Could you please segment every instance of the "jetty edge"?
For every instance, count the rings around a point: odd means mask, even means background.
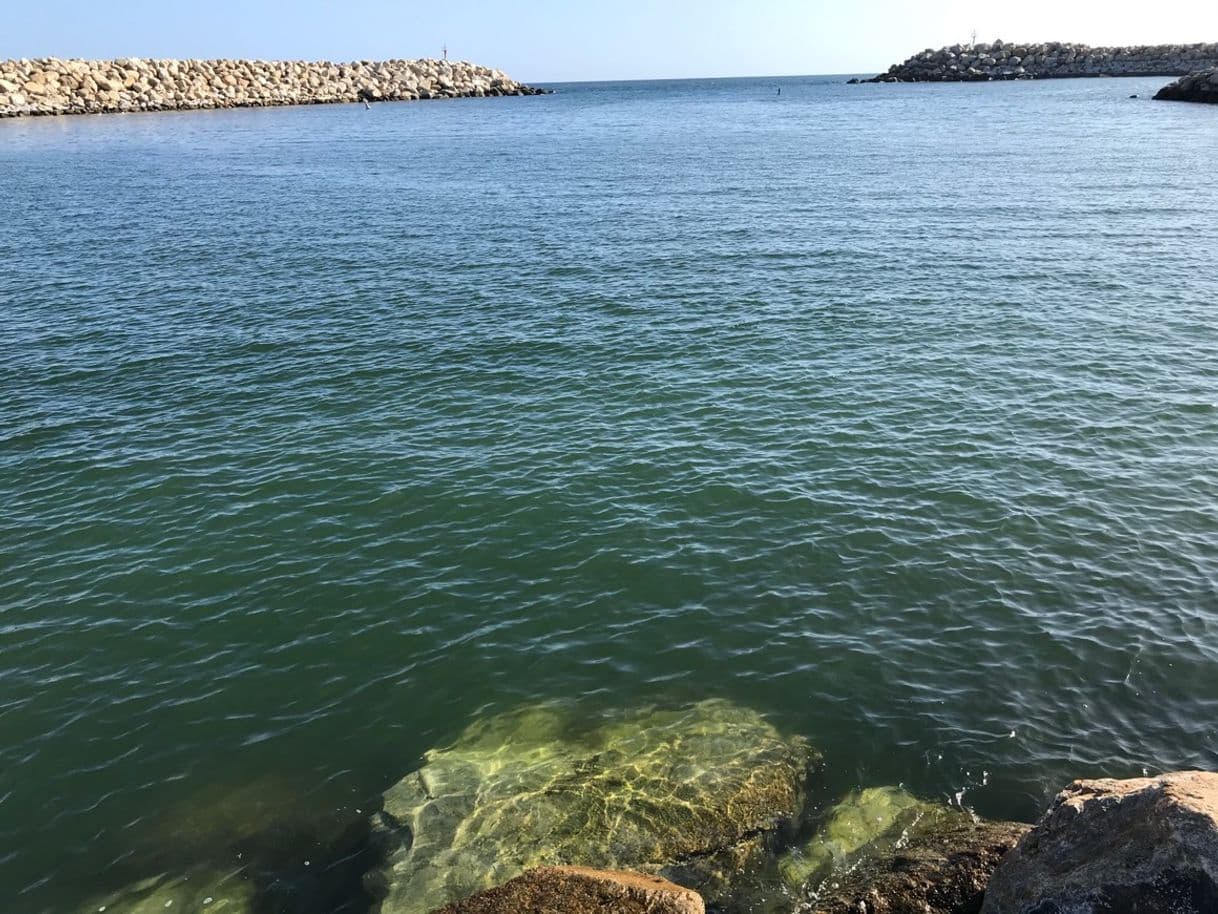
[[[958,82],[1094,77],[1181,77],[1218,66],[1218,43],[1209,43],[1115,47],[1093,47],[1083,44],[1057,42],[1037,43],[1011,43],[998,40],[991,43],[956,44],[935,50],[929,48],[892,67],[886,72],[861,82],[879,83]]]
[[[1161,89],[1155,96],[1155,100],[1183,101],[1218,104],[1218,67],[1213,67],[1181,78]]]
[[[233,59],[193,60],[129,58],[102,60],[39,58],[0,61],[0,117],[212,109],[475,97],[546,95],[548,90],[527,86],[497,69],[468,62],[427,59],[401,59],[339,63],[324,61],[273,61]]]

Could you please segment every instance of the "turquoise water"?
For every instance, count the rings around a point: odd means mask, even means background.
[[[1218,121],[1210,108],[1148,102],[1162,79],[850,88],[836,80],[796,79],[565,86],[548,98],[0,121],[0,892],[8,912],[67,911],[102,888],[221,852],[206,823],[227,808],[235,819],[358,818],[379,793],[477,717],[544,699],[591,710],[719,697],[757,708],[824,751],[826,791],[894,783],[995,816],[1031,819],[1067,779],[1218,764],[1218,261]],[[359,911],[359,894],[338,892],[325,909]],[[299,862],[290,828],[278,846]]]

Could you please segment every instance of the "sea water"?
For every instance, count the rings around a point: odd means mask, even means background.
[[[1210,108],[1148,101],[1162,80],[1100,80],[976,85],[846,86],[837,78],[568,85],[549,97],[0,121],[0,897],[10,912],[70,911],[105,888],[241,847],[261,823],[365,816],[379,794],[478,718],[557,699],[590,713],[719,698],[754,709],[823,752],[825,795],[890,784],[988,816],[1031,820],[1068,779],[1218,765],[1218,182],[1218,119]],[[277,848],[299,875],[312,862],[290,828],[249,845]],[[360,910],[357,871],[333,897],[331,910]]]

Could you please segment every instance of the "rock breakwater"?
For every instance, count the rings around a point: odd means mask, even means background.
[[[1056,42],[1033,44],[997,42],[924,50],[867,82],[952,82],[1114,76],[1183,76],[1218,65],[1218,44],[1167,45],[1123,47],[1091,47],[1087,45]]]
[[[1218,104],[1218,66],[1183,77],[1161,89],[1155,96],[1155,100],[1187,101]]]
[[[275,106],[370,101],[544,94],[545,90],[524,86],[501,71],[467,62],[420,59],[341,63],[292,61],[123,59],[91,60],[45,58],[0,61],[0,117]]]

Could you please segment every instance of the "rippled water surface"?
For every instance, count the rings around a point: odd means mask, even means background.
[[[212,818],[350,816],[478,716],[558,698],[590,711],[719,697],[758,709],[823,750],[831,789],[896,783],[994,815],[1030,819],[1068,778],[1218,764],[1218,183],[1218,111],[1146,100],[1162,80],[849,87],[823,79],[762,81],[568,86],[552,97],[0,122],[0,888],[6,912],[70,911],[100,889],[211,853]]]

